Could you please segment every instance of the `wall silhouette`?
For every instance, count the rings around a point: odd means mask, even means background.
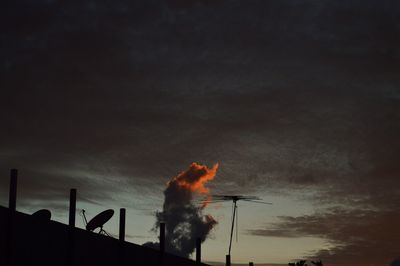
[[[126,265],[145,266],[173,266],[177,265],[188,266],[202,265],[206,266],[206,264],[198,264],[194,261],[166,253],[162,255],[158,250],[156,250],[127,242],[122,242],[116,239],[77,228],[73,228],[61,223],[48,220],[38,219],[33,216],[18,212],[12,212],[7,208],[0,206],[0,233],[2,236],[0,242],[0,265],[13,266],[24,266],[29,265],[52,266],[56,265],[63,266],[88,266],[92,265],[101,266],[122,266]]]

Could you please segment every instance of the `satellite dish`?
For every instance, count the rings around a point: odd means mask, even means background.
[[[49,210],[45,209],[40,209],[42,210],[39,210],[32,214],[32,217],[36,218],[34,219],[45,220],[50,220],[51,218],[51,212]]]
[[[109,220],[110,220],[114,213],[114,212],[111,208],[100,213],[93,218],[87,223],[86,228],[88,231],[92,231],[96,229],[96,228],[100,228],[102,232],[103,231],[102,226]]]

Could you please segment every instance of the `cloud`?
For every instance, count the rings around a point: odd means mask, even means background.
[[[339,208],[333,208],[322,212],[318,212],[312,215],[307,215],[295,217],[285,216],[279,218],[279,222],[269,225],[264,229],[254,230],[250,230],[249,233],[257,236],[295,238],[298,237],[315,237],[322,238],[331,244],[332,248],[310,251],[309,256],[312,258],[321,258],[326,264],[333,265],[353,265],[357,263],[363,264],[368,263],[379,265],[387,265],[399,254],[395,247],[400,237],[400,232],[396,221],[400,218],[397,211],[350,210]]]
[[[188,257],[195,250],[196,244],[196,239],[200,239],[201,243],[205,241],[217,222],[212,216],[203,214],[204,209],[207,205],[197,206],[193,200],[196,194],[201,194],[207,197],[209,196],[209,189],[205,186],[207,182],[213,180],[217,172],[218,164],[216,164],[211,168],[196,163],[192,163],[187,170],[179,174],[168,182],[167,187],[164,191],[165,198],[162,211],[156,213],[156,220],[155,229],[158,229],[161,222],[166,222],[165,244],[166,251],[184,257]],[[156,248],[159,244],[150,242],[143,245]]]
[[[56,1],[38,1],[22,4],[11,4],[0,11],[0,38],[4,44],[1,54],[2,96],[0,100],[0,118],[4,129],[0,133],[0,172],[7,176],[10,167],[20,168],[20,197],[27,206],[36,200],[52,202],[64,202],[70,187],[79,187],[87,199],[97,202],[114,200],[115,195],[160,198],[165,181],[193,160],[208,164],[221,161],[219,176],[212,186],[214,192],[232,192],[293,195],[298,192],[311,203],[322,208],[330,205],[353,206],[377,217],[387,217],[387,213],[397,209],[400,168],[396,160],[399,156],[399,80],[396,61],[399,55],[399,28],[397,16],[400,7],[396,2],[356,1],[337,2],[331,1],[220,1],[215,5],[208,5],[203,1],[190,1],[190,8],[172,8],[169,4],[150,1],[120,1],[116,4],[105,1],[72,1],[61,4]],[[345,258],[355,243],[361,247],[367,245],[327,234],[321,224],[336,218],[344,224],[341,230],[352,226],[339,219],[344,214],[351,221],[359,222],[359,213],[346,210],[316,213],[315,227],[320,229],[319,236],[346,244],[337,252]],[[311,234],[297,219],[292,225],[295,231],[277,225],[265,233],[291,237]],[[6,200],[8,179],[0,180],[2,199]],[[387,225],[385,221],[371,219],[371,226],[375,221]],[[303,217],[311,223],[312,217]]]

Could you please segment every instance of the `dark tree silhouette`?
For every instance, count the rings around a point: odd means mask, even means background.
[[[288,263],[289,266],[307,266],[306,261],[307,260],[301,260],[295,263]]]
[[[317,261],[311,261],[314,265],[319,266],[323,266],[323,264],[321,260]]]
[[[307,266],[306,261],[307,260],[301,260],[295,264],[297,265],[295,266]]]

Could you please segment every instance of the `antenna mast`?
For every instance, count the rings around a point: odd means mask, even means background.
[[[237,203],[237,199],[233,199],[233,210],[232,223],[231,227],[230,240],[228,254],[229,256],[231,253],[232,239],[233,235],[235,219],[236,215]],[[236,228],[237,230],[237,225]]]
[[[231,195],[212,195],[213,200],[209,200],[207,199],[201,202],[204,204],[205,203],[215,203],[228,201],[232,201],[233,203],[232,217],[232,221],[230,233],[230,237],[228,253],[229,257],[231,255],[232,241],[235,224],[235,218],[237,223],[238,219],[238,210],[237,201],[239,200],[257,203],[267,204],[271,205],[273,203],[261,201],[261,199],[257,197],[253,196]],[[238,235],[237,231],[238,229],[238,226],[236,223],[236,239]]]

